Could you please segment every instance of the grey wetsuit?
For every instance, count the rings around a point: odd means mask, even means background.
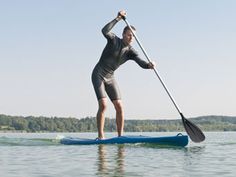
[[[137,63],[143,68],[148,69],[148,63],[140,58],[135,50],[129,45],[125,45],[121,39],[111,32],[110,33],[111,30],[118,21],[115,19],[103,27],[102,32],[103,34],[107,40],[107,44],[104,49],[101,56],[99,61],[96,65],[93,71],[92,76],[92,81],[95,91],[98,100],[106,97],[106,92],[107,94],[111,100],[116,100],[121,99],[121,95],[116,81],[114,77],[114,71],[122,64],[129,60],[133,60]]]

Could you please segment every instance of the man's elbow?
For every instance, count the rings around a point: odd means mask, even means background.
[[[101,31],[104,36],[106,36],[108,32],[106,29],[107,28],[102,28],[102,30]]]

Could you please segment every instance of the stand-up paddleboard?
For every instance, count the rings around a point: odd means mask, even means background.
[[[101,139],[87,139],[71,137],[65,137],[60,140],[61,144],[70,145],[85,145],[104,144],[123,144],[130,143],[128,144],[143,143],[150,143],[159,145],[172,146],[181,146],[183,147],[187,145],[188,143],[188,136],[186,135],[179,134],[175,136],[172,136],[156,137],[146,136],[126,136],[116,137],[105,139],[99,140]]]

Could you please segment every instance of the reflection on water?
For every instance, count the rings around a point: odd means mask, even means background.
[[[168,165],[170,169],[176,169],[176,176],[178,172],[180,175],[185,170],[186,175],[194,169],[198,169],[200,164],[203,164],[204,160],[204,155],[206,150],[206,146],[192,146],[183,148],[169,147],[170,148],[156,147],[154,148],[153,146],[149,147],[141,145],[142,146],[133,146],[117,145],[113,146],[103,145],[98,145],[97,148],[97,161],[96,165],[97,169],[96,175],[101,176],[142,176],[146,173],[152,176],[152,171],[156,171],[157,174],[157,169],[160,169],[159,173],[161,173],[164,175],[169,172],[160,170]],[[135,155],[130,153],[134,151],[140,151],[144,151],[145,155],[141,158],[144,162],[139,161],[140,156]],[[171,164],[165,160],[175,157],[176,163],[174,160]],[[136,169],[137,163],[143,163],[142,168]],[[128,163],[131,169],[133,168],[137,170],[130,173],[131,170],[126,168]],[[132,159],[134,160],[131,164],[130,161]],[[157,164],[156,160],[159,159]],[[165,156],[162,156],[164,152]],[[129,158],[126,156],[129,155]],[[197,173],[201,174],[200,172]],[[132,158],[135,157],[135,159]]]
[[[103,145],[98,145],[98,159],[97,163],[98,169],[98,173],[96,174],[103,176],[109,175],[111,173],[115,176],[123,176],[124,174],[124,156],[125,150],[124,145],[111,146]],[[112,148],[117,148],[115,156],[112,154],[108,154],[108,148]],[[113,157],[112,159],[110,158]]]
[[[201,163],[202,160],[205,153],[205,148],[206,150],[205,146],[189,146],[191,147],[186,147],[184,153],[184,158],[183,160],[185,168],[189,168],[189,169],[193,168],[192,164]]]
[[[203,154],[205,150],[205,146],[193,146],[185,148],[186,150],[186,155],[194,155],[199,154],[197,155]]]
[[[106,173],[108,166],[106,159],[106,155],[105,146],[103,145],[99,145],[98,148],[98,163],[97,167],[98,165],[98,170],[99,174],[106,174]]]

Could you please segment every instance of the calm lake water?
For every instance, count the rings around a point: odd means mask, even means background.
[[[131,145],[101,145],[79,146],[68,146],[59,144],[57,139],[62,135],[89,138],[95,138],[97,133],[75,133],[71,134],[65,133],[0,133],[0,177],[76,177],[99,176],[104,177],[108,176],[145,177],[207,177],[236,177],[236,132],[206,132],[206,140],[202,143],[198,144],[190,142],[188,146],[184,148],[176,148],[172,147],[166,148],[162,148],[157,146]],[[175,135],[178,133],[161,133],[142,133],[142,135],[156,136]],[[115,134],[107,132],[106,137],[113,137]],[[125,133],[125,135],[140,135],[140,133]]]

